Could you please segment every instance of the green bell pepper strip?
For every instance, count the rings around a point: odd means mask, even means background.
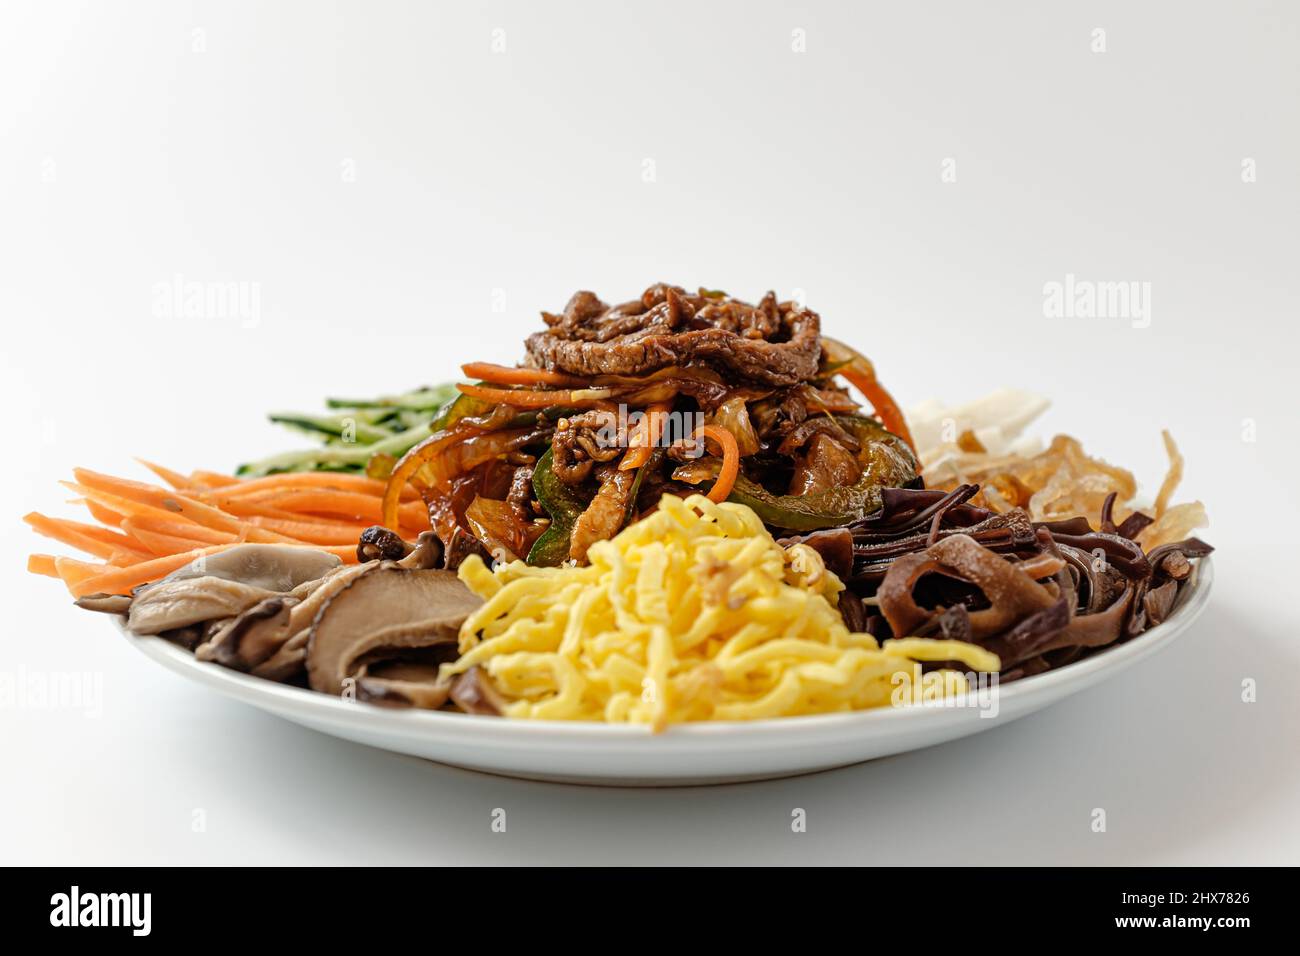
[[[858,439],[862,447],[857,457],[863,468],[860,478],[852,485],[832,488],[808,495],[775,495],[741,474],[727,500],[749,506],[768,526],[793,531],[808,531],[841,526],[863,518],[880,508],[882,488],[905,486],[917,477],[917,462],[906,443],[872,419],[859,416],[833,416],[838,423]]]
[[[589,504],[555,474],[553,468],[553,450],[549,447],[536,464],[533,476],[533,488],[538,501],[552,519],[550,525],[529,551],[525,563],[535,566],[558,566],[569,559],[571,538],[574,525]]]

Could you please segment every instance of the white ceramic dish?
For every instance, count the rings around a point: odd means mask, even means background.
[[[190,653],[159,638],[125,636],[147,656],[175,672],[237,700],[318,731],[363,744],[475,770],[525,778],[594,784],[671,786],[744,781],[809,773],[939,744],[996,727],[1040,709],[1110,677],[1167,646],[1190,626],[1206,605],[1214,572],[1208,558],[1201,560],[1170,619],[1130,642],[1060,669],[995,688],[958,706],[891,707],[861,712],[743,722],[688,724],[654,735],[646,727],[579,722],[524,721],[441,712],[389,709],[340,699],[256,678],[214,664],[199,662]]]

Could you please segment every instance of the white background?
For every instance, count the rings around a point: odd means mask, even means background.
[[[0,861],[38,863],[406,862],[1296,863],[1300,858],[1300,713],[1295,564],[1297,236],[1300,219],[1300,11],[1294,3],[995,4],[87,3],[6,1],[0,13],[0,383],[4,428],[1,670],[10,677],[84,671],[103,676],[103,714],[0,707]],[[1165,469],[1158,429],[1171,427],[1188,459],[1183,496],[1208,503],[1219,590],[1201,623],[1164,654],[1049,711],[966,741],[813,777],[719,789],[619,791],[524,783],[452,770],[327,738],[213,696],[149,664],[101,618],[75,611],[57,583],[23,573],[26,553],[52,549],[18,520],[29,509],[74,515],[58,482],[75,464],[145,477],[131,456],[219,470],[296,443],[263,421],[268,409],[314,409],[325,394],[374,394],[450,378],[464,359],[517,360],[523,336],[580,287],[619,301],[658,279],[752,296],[803,290],[829,332],[863,348],[902,402],[969,399],[1005,383],[1044,392],[1056,402],[1042,429],[1076,433],[1091,451],[1135,469],[1151,494]],[[1078,278],[1151,283],[1151,321],[1044,318],[1043,285]],[[181,281],[257,283],[257,321],[160,314],[154,288]],[[790,833],[791,807],[808,810],[808,833]],[[489,832],[492,808],[508,809],[508,833]],[[1258,703],[1240,701],[1243,679],[1258,681]],[[1107,833],[1089,829],[1096,807],[1107,809]]]

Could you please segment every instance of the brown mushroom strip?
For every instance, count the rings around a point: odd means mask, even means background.
[[[382,562],[370,573],[353,578],[324,603],[311,626],[307,654],[307,672],[312,689],[339,696],[347,681],[355,677],[361,665],[386,658],[397,658],[413,650],[455,644],[459,627],[466,617],[482,603],[452,572],[437,570],[408,570],[394,563]]]
[[[1178,592],[1178,581],[1170,580],[1146,593],[1143,599],[1144,609],[1152,625],[1158,625],[1167,619],[1172,608]]]
[[[127,626],[134,633],[147,635],[236,616],[262,601],[318,580],[341,565],[340,559],[329,552],[306,548],[263,544],[246,544],[197,559],[159,581],[138,590],[130,607]]]
[[[450,698],[466,713],[479,715],[500,716],[504,714],[507,700],[495,687],[486,673],[477,664],[457,677],[451,687]]]
[[[124,615],[128,613],[132,600],[131,596],[121,595],[94,594],[81,597],[74,602],[76,606],[83,609],[97,612]]]
[[[218,630],[209,641],[195,652],[199,660],[209,660],[240,670],[254,670],[274,656],[293,638],[310,627],[316,615],[329,598],[353,580],[376,569],[379,564],[371,562],[366,564],[342,566],[318,581],[302,586],[291,596],[272,598],[267,601],[280,600],[282,609],[274,613],[258,614],[259,605],[251,608]],[[287,666],[290,661],[284,660],[280,666]]]
[[[398,533],[379,524],[368,528],[363,531],[358,542],[357,555],[359,561],[364,562],[375,560],[399,560],[407,556],[413,548]]]
[[[1049,607],[1056,600],[1051,593],[1013,564],[982,547],[966,535],[958,534],[939,541],[928,551],[943,567],[977,586],[993,606],[970,613],[972,633],[978,639],[1004,630],[1029,613]]]
[[[385,706],[412,707],[423,709],[438,709],[448,701],[453,679],[440,677],[438,664],[403,661],[382,661],[363,666],[356,677],[357,699]]]

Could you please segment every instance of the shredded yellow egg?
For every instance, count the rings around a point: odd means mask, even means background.
[[[907,638],[878,644],[872,636],[848,631],[836,606],[843,585],[813,549],[803,544],[786,549],[777,544],[751,509],[739,504],[665,495],[655,513],[590,548],[587,567],[538,568],[516,561],[490,569],[475,555],[460,566],[459,577],[486,602],[460,628],[458,660],[443,667],[448,676],[480,665],[509,702],[505,715],[519,718],[649,723],[658,731],[677,721],[742,720],[865,709],[889,704],[900,673],[934,697],[966,693],[968,682],[955,670],[922,674],[920,661],[958,661],[977,671],[998,671],[998,657],[968,642]]]

